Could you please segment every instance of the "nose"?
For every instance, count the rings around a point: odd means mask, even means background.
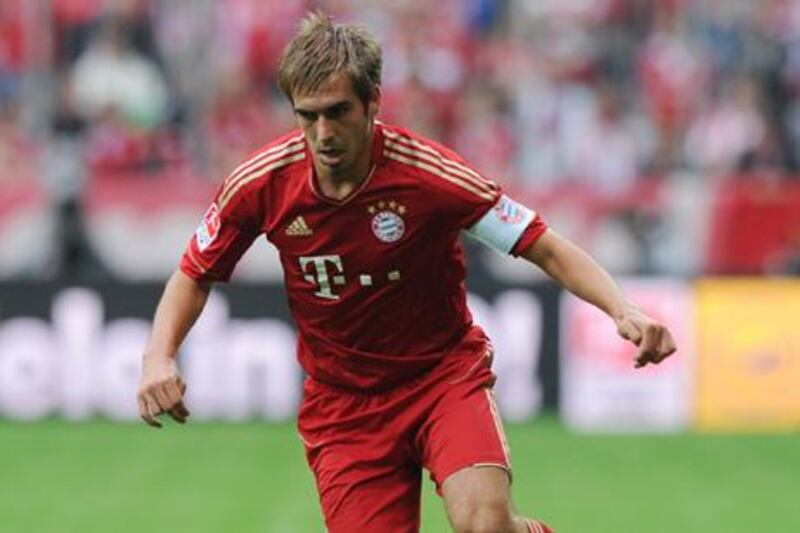
[[[318,117],[316,125],[316,137],[319,142],[324,142],[331,139],[334,133],[332,121],[324,116]]]

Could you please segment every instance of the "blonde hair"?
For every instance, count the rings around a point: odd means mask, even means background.
[[[332,74],[342,71],[349,75],[356,93],[365,105],[374,90],[380,86],[382,66],[382,50],[374,36],[367,30],[351,25],[334,24],[329,16],[318,11],[309,14],[303,19],[299,30],[283,51],[278,72],[278,85],[292,103],[296,94],[311,94],[320,88]]]

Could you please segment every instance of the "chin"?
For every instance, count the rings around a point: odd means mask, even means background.
[[[332,174],[339,176],[337,175],[344,175],[348,173],[350,167],[345,166],[347,165],[342,164],[338,164],[338,165],[328,167],[331,173]]]

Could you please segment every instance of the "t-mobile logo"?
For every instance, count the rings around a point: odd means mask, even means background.
[[[319,288],[314,294],[319,297],[334,300],[338,300],[340,297],[332,292],[331,287],[331,282],[335,285],[340,286],[346,283],[343,271],[343,264],[340,255],[327,255],[321,256],[300,257],[299,261],[302,272],[309,272],[308,266],[312,264],[311,273],[304,276],[305,280],[315,285]],[[329,276],[327,264],[332,264],[334,268],[333,276]]]

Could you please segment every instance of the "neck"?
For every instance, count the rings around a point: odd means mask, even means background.
[[[360,172],[358,180],[349,176],[346,177],[330,176],[326,178],[318,174],[318,184],[320,191],[324,197],[336,200],[343,200],[352,194],[367,178],[371,169],[369,168],[362,175]]]

